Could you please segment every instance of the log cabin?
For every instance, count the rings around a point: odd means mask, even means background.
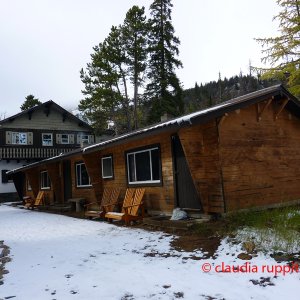
[[[300,198],[300,102],[281,85],[276,85],[225,102],[210,108],[128,133],[91,146],[17,169],[10,172],[19,191],[27,192],[23,177],[27,178],[34,194],[46,185],[50,201],[63,203],[70,197],[83,197],[89,202],[101,199],[104,187],[122,187],[124,192],[127,187],[146,187],[144,200],[148,214],[152,215],[161,214],[170,215],[176,206],[191,212],[196,211],[206,214],[221,214],[240,210],[298,203]]]
[[[66,153],[75,149],[80,148],[82,143],[93,144],[94,140],[93,128],[51,100],[9,117],[0,121],[0,201],[12,201],[18,197],[12,179],[6,175],[7,171],[21,167],[27,164],[49,158],[62,153]]]

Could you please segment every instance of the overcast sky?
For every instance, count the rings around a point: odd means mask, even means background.
[[[108,34],[112,25],[118,25],[123,22],[126,12],[134,5],[144,6],[148,9],[153,0],[0,0],[0,99],[1,103],[0,114],[9,116],[18,112],[27,95],[32,94],[44,102],[51,99],[68,110],[76,108],[82,96],[81,91],[83,87],[79,75],[79,70],[89,62],[93,46],[103,41]],[[185,88],[193,87],[196,82],[203,83],[219,79],[217,73],[221,72],[222,78],[248,72],[249,60],[255,65],[260,65],[261,47],[253,39],[257,37],[267,37],[277,34],[277,24],[272,21],[273,16],[277,14],[279,8],[274,0],[173,0],[173,24],[175,28],[175,33],[180,39],[180,57],[184,68],[178,71],[178,75]]]

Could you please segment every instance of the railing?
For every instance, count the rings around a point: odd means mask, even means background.
[[[45,148],[14,148],[8,147],[6,148],[0,148],[0,159],[44,159],[55,156],[59,155],[61,153],[66,153],[71,151],[75,149],[73,148],[51,148],[53,149]]]

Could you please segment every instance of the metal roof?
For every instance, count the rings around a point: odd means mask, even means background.
[[[163,122],[124,134],[113,138],[78,150],[76,153],[88,153],[107,148],[117,144],[122,144],[126,142],[166,131],[176,130],[185,126],[189,126],[193,124],[200,124],[205,123],[215,118],[223,116],[226,113],[269,99],[270,97],[285,96],[290,100],[286,106],[289,111],[300,118],[300,103],[298,99],[287,91],[282,85],[276,85],[271,87],[263,89],[238,97],[206,109],[199,111],[177,118]],[[66,153],[68,154],[61,155],[35,163],[11,171],[7,174],[15,173],[49,161],[54,162],[68,157],[75,153]]]

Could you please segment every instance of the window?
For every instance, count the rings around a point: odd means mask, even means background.
[[[112,156],[108,156],[106,157],[102,157],[101,161],[102,163],[102,178],[105,179],[113,178],[113,158]]]
[[[84,163],[79,163],[77,164],[76,165],[76,183],[77,187],[82,187],[91,186],[90,178],[87,172],[87,171],[86,167]]]
[[[90,136],[88,135],[81,135],[81,142],[83,143],[90,144]]]
[[[42,146],[53,146],[53,135],[50,133],[42,133]]]
[[[78,134],[77,135],[77,144],[83,145],[86,144],[90,144],[94,143],[94,136],[86,133],[80,133]]]
[[[21,132],[12,132],[11,135],[12,140],[12,144],[28,145],[27,144],[27,133]]]
[[[6,172],[10,171],[8,170],[3,170],[1,171],[2,183],[12,183],[13,181],[11,177],[11,175],[7,175]]]
[[[154,184],[161,183],[161,173],[160,152],[159,147],[150,148],[143,150],[126,153],[127,164],[127,168],[128,182],[130,184]]]
[[[69,144],[70,143],[69,140],[69,135],[67,134],[61,134],[61,144]]]
[[[50,189],[51,185],[49,175],[48,177],[48,172],[46,171],[42,171],[40,174],[40,185],[41,189]]]

